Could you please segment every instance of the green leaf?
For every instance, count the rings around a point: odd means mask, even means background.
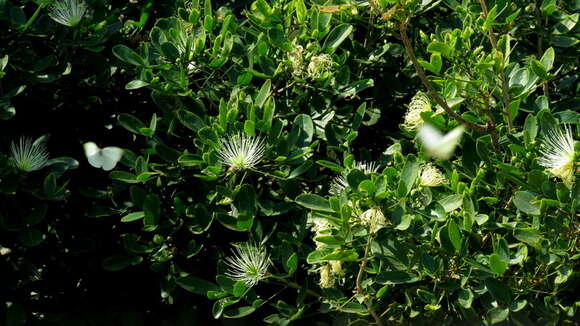
[[[358,253],[354,250],[342,250],[338,249],[334,250],[326,248],[322,249],[316,250],[310,253],[307,257],[306,261],[310,264],[317,264],[332,260],[349,261],[356,261],[358,258]]]
[[[213,283],[191,275],[183,277],[176,279],[176,283],[184,289],[192,293],[202,295],[206,295],[208,291],[219,291],[220,287]]]
[[[135,183],[139,183],[141,182],[135,178],[137,177],[133,174],[125,171],[112,171],[109,175],[111,179],[119,181],[126,183],[134,184]]]
[[[342,237],[334,235],[320,235],[315,237],[314,236],[314,240],[318,242],[324,243],[330,245],[339,245],[343,244],[345,240]]]
[[[335,51],[346,38],[351,34],[353,30],[353,26],[348,24],[342,24],[335,27],[328,35],[323,45],[323,49],[327,52],[331,53]]]
[[[333,171],[334,172],[338,173],[342,173],[343,169],[339,164],[330,161],[322,160],[317,160],[316,163]]]
[[[307,208],[312,209],[310,210],[329,212],[335,212],[330,206],[328,200],[318,195],[314,194],[303,194],[296,197],[295,202],[300,205]]]
[[[305,22],[307,14],[307,9],[305,5],[303,0],[293,0],[294,4],[296,16],[296,19],[298,24],[302,24]]]
[[[261,108],[270,94],[271,90],[271,80],[269,79],[264,82],[264,83],[261,87],[254,101],[254,104],[259,108]]]
[[[116,271],[121,270],[131,265],[137,265],[144,259],[140,256],[130,255],[114,255],[107,258],[103,261],[103,268],[110,271]]]
[[[544,67],[540,61],[536,60],[532,60],[531,63],[531,67],[535,74],[539,77],[544,80],[548,80],[549,78],[548,72],[546,68],[547,67]]]
[[[169,42],[164,42],[166,43],[161,44],[161,50],[164,56],[170,59],[171,60],[175,60],[180,57],[180,54],[178,49],[173,44]]]
[[[555,56],[555,52],[553,48],[549,47],[544,53],[540,61],[543,66],[546,70],[546,71],[550,71],[553,67],[554,60]]]
[[[496,274],[501,275],[507,270],[508,266],[506,262],[498,255],[498,254],[494,253],[489,256],[489,263],[490,267]]]
[[[247,284],[242,280],[239,280],[234,284],[232,293],[233,293],[234,296],[239,297],[243,296],[243,295],[248,288]]]
[[[304,147],[310,145],[312,141],[314,133],[314,124],[312,119],[310,116],[303,114],[298,114],[294,120],[293,127],[289,135],[287,141],[289,145],[294,145],[298,147]]]
[[[455,221],[451,219],[448,223],[447,230],[449,238],[452,244],[456,250],[456,252],[460,252],[462,245],[462,239],[461,232]]]
[[[39,245],[43,240],[43,234],[37,229],[33,227],[29,227],[19,232],[18,237],[21,243],[26,246],[31,247]]]
[[[534,215],[540,215],[540,204],[536,202],[536,197],[533,193],[526,191],[517,191],[514,195],[513,201],[515,206],[521,211],[527,214]]]
[[[197,132],[204,127],[206,127],[206,124],[204,120],[196,114],[192,112],[185,110],[181,110],[177,111],[177,116],[179,120],[184,126],[193,131]]]
[[[112,49],[113,54],[119,59],[124,62],[138,66],[146,66],[146,62],[139,54],[128,47],[124,45],[120,44],[119,45],[115,45]]]
[[[511,292],[509,288],[505,284],[498,280],[491,278],[485,279],[485,285],[488,290],[493,298],[501,302],[508,303],[508,305],[511,301]]]
[[[474,297],[473,292],[468,288],[466,289],[460,289],[458,297],[458,301],[461,306],[466,309],[470,309],[471,308]]]
[[[376,276],[375,281],[380,284],[398,284],[413,283],[418,281],[421,279],[416,274],[402,271],[388,271],[380,273]]]
[[[538,230],[531,228],[519,228],[514,231],[514,237],[520,241],[524,242],[532,246],[537,247],[542,237]]]
[[[524,141],[526,145],[526,147],[530,147],[532,143],[535,139],[537,135],[538,131],[538,123],[536,118],[533,114],[529,114],[525,121],[524,126]]]
[[[146,196],[143,206],[144,216],[144,224],[148,226],[157,226],[161,212],[161,202],[156,194],[150,194]]]
[[[398,196],[402,198],[407,196],[410,192],[414,185],[419,173],[420,167],[414,155],[408,155],[405,164],[401,173],[401,177],[399,183],[397,191]]]
[[[119,124],[129,131],[139,135],[141,134],[140,130],[143,128],[146,128],[146,126],[141,120],[131,114],[123,113],[118,116],[118,120]]]
[[[497,4],[493,6],[491,10],[489,10],[489,11],[482,27],[483,31],[485,31],[487,32],[492,26],[497,16],[497,9],[498,11]]]
[[[133,80],[126,84],[125,89],[130,90],[138,89],[149,85],[150,84],[146,82],[141,80]]]
[[[452,48],[447,45],[446,43],[439,41],[433,41],[427,46],[427,51],[431,53],[438,53],[445,57],[449,57],[451,56]]]
[[[122,218],[121,217],[121,222],[130,222],[135,221],[141,219],[145,216],[145,213],[142,211],[137,211],[139,212],[134,212],[127,215]]]
[[[291,256],[287,259],[286,264],[288,275],[289,276],[293,275],[296,271],[298,266],[298,257],[296,253],[294,251]]]
[[[450,212],[456,209],[457,209],[463,205],[463,197],[462,195],[454,194],[455,195],[450,195],[438,201],[438,203],[442,205],[445,211],[446,212]]]
[[[244,306],[242,307],[237,307],[230,309],[227,310],[223,312],[223,317],[228,318],[234,319],[237,318],[241,318],[249,315],[253,313],[253,312],[257,309],[251,306]]]

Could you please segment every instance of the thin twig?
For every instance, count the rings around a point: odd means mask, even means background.
[[[513,119],[510,112],[509,107],[510,100],[509,95],[509,88],[503,64],[499,76],[501,82],[502,94],[503,101],[504,105],[504,114],[506,118],[508,127],[508,134],[513,128]],[[498,51],[496,38],[494,34],[493,27],[490,26],[488,33],[488,37],[490,41],[494,50]],[[480,0],[481,5],[484,17],[482,18],[487,19],[489,12],[485,0]],[[508,56],[508,53],[504,54]]]
[[[466,125],[470,129],[482,133],[490,133],[486,126],[474,123],[465,119],[451,109],[447,103],[438,93],[433,87],[427,78],[425,72],[418,62],[414,52],[413,48],[406,32],[408,20],[400,22],[400,35],[407,53],[410,58],[417,73],[423,84],[427,89],[432,98],[444,109],[447,114],[460,123]]]
[[[362,287],[362,280],[368,259],[368,255],[370,250],[370,246],[372,239],[372,234],[369,233],[368,239],[366,244],[364,256],[359,269],[356,281],[356,287],[357,295],[364,298],[364,291]],[[372,304],[369,300],[365,299],[364,301],[368,311],[372,316],[375,320],[376,324],[379,326],[385,326],[379,315],[375,311]]]

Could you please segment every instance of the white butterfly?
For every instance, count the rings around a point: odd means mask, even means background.
[[[438,159],[445,160],[449,159],[453,154],[457,145],[460,141],[465,128],[463,125],[455,128],[445,135],[444,135],[437,129],[431,125],[425,124],[418,130],[418,136],[425,148],[428,154]]]
[[[87,159],[90,165],[96,168],[101,168],[106,171],[112,170],[121,159],[123,155],[123,150],[118,147],[106,147],[102,149],[97,146],[94,142],[86,142],[83,146]]]

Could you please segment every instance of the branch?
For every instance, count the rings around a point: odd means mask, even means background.
[[[356,281],[356,290],[358,296],[364,297],[364,291],[362,287],[362,280],[364,273],[365,268],[368,260],[368,254],[370,249],[370,245],[372,240],[372,236],[370,232],[368,238],[366,246],[364,256],[359,269]],[[366,299],[364,301],[368,311],[372,316],[375,320],[376,324],[379,326],[385,326],[379,315],[375,311],[370,301]]]
[[[400,35],[407,53],[410,58],[417,73],[423,84],[427,89],[432,98],[442,107],[447,114],[460,123],[464,124],[470,129],[482,133],[490,133],[487,126],[474,123],[465,119],[451,109],[447,103],[432,86],[426,76],[425,72],[418,62],[406,31],[407,27],[408,21],[402,21],[400,24]]]
[[[502,63],[502,68],[500,74],[503,101],[504,103],[504,114],[506,118],[508,126],[508,132],[510,132],[513,128],[511,112],[509,110],[509,105],[510,101],[509,94],[509,88],[504,68]],[[493,49],[497,51],[497,42],[494,35],[493,28],[490,26],[488,34],[488,37],[492,45]],[[480,0],[481,5],[484,17],[482,18],[487,19],[489,12],[485,0]]]

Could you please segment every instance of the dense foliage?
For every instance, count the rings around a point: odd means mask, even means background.
[[[214,1],[0,0],[0,271],[0,325],[306,325],[475,324],[556,325],[577,324],[580,241],[578,162],[580,1],[426,0],[340,0]]]

